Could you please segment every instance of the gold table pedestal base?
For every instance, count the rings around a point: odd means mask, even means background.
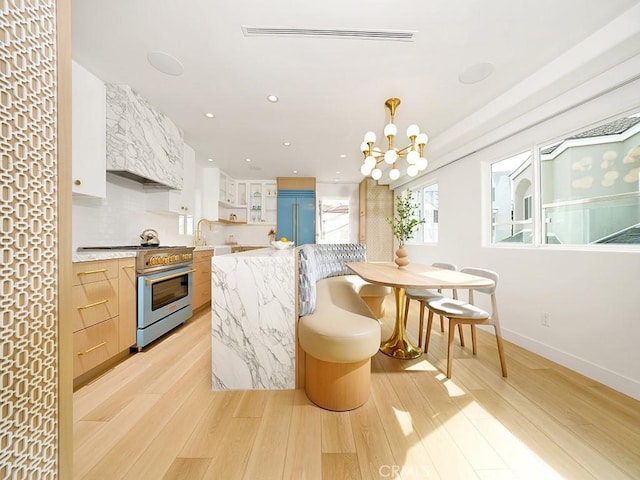
[[[413,344],[406,339],[400,338],[390,338],[390,339],[382,343],[380,347],[381,352],[391,357],[402,359],[413,359],[422,355],[422,349],[413,345]]]

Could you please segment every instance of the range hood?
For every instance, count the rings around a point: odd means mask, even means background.
[[[106,84],[106,156],[107,172],[130,179],[149,187],[167,189],[182,189],[183,179],[183,157],[184,145],[182,131],[175,126],[171,120],[152,106],[141,96],[127,85]]]

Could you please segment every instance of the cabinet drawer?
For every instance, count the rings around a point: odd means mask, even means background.
[[[209,270],[205,270],[206,267],[202,267],[194,264],[194,268],[195,272],[193,274],[193,285],[199,285],[205,283],[209,283],[210,285],[211,279],[211,271],[209,266]]]
[[[90,283],[107,280],[108,279],[114,279],[118,277],[118,260],[103,260],[101,261],[94,261],[73,263],[73,278],[72,285],[84,285]]]
[[[118,346],[118,335],[117,318],[113,318],[74,333],[73,335],[74,353],[74,378],[81,374],[106,361],[119,353]]]
[[[89,327],[118,315],[118,280],[117,279],[88,283],[84,285],[77,285],[72,287],[72,294],[73,308],[72,319],[74,332]]]

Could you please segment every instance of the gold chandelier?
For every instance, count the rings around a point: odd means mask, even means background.
[[[416,176],[418,172],[426,169],[428,162],[424,155],[424,148],[429,139],[425,133],[421,133],[419,127],[413,124],[408,127],[406,133],[411,144],[399,149],[394,146],[395,137],[398,129],[394,123],[395,110],[401,102],[399,98],[391,98],[386,100],[385,105],[389,111],[391,119],[384,129],[384,133],[388,141],[388,147],[385,152],[374,146],[376,139],[375,133],[370,131],[365,134],[364,141],[360,146],[364,156],[364,161],[360,170],[364,176],[370,176],[377,181],[382,177],[382,171],[378,165],[383,162],[391,166],[388,177],[392,180],[396,180],[401,176],[397,164],[400,158],[407,162],[406,174],[411,177]]]

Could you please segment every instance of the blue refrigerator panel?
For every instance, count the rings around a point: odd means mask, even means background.
[[[315,243],[315,192],[312,190],[282,190],[278,192],[277,225],[277,240],[284,236],[295,243],[296,246],[306,244]]]

